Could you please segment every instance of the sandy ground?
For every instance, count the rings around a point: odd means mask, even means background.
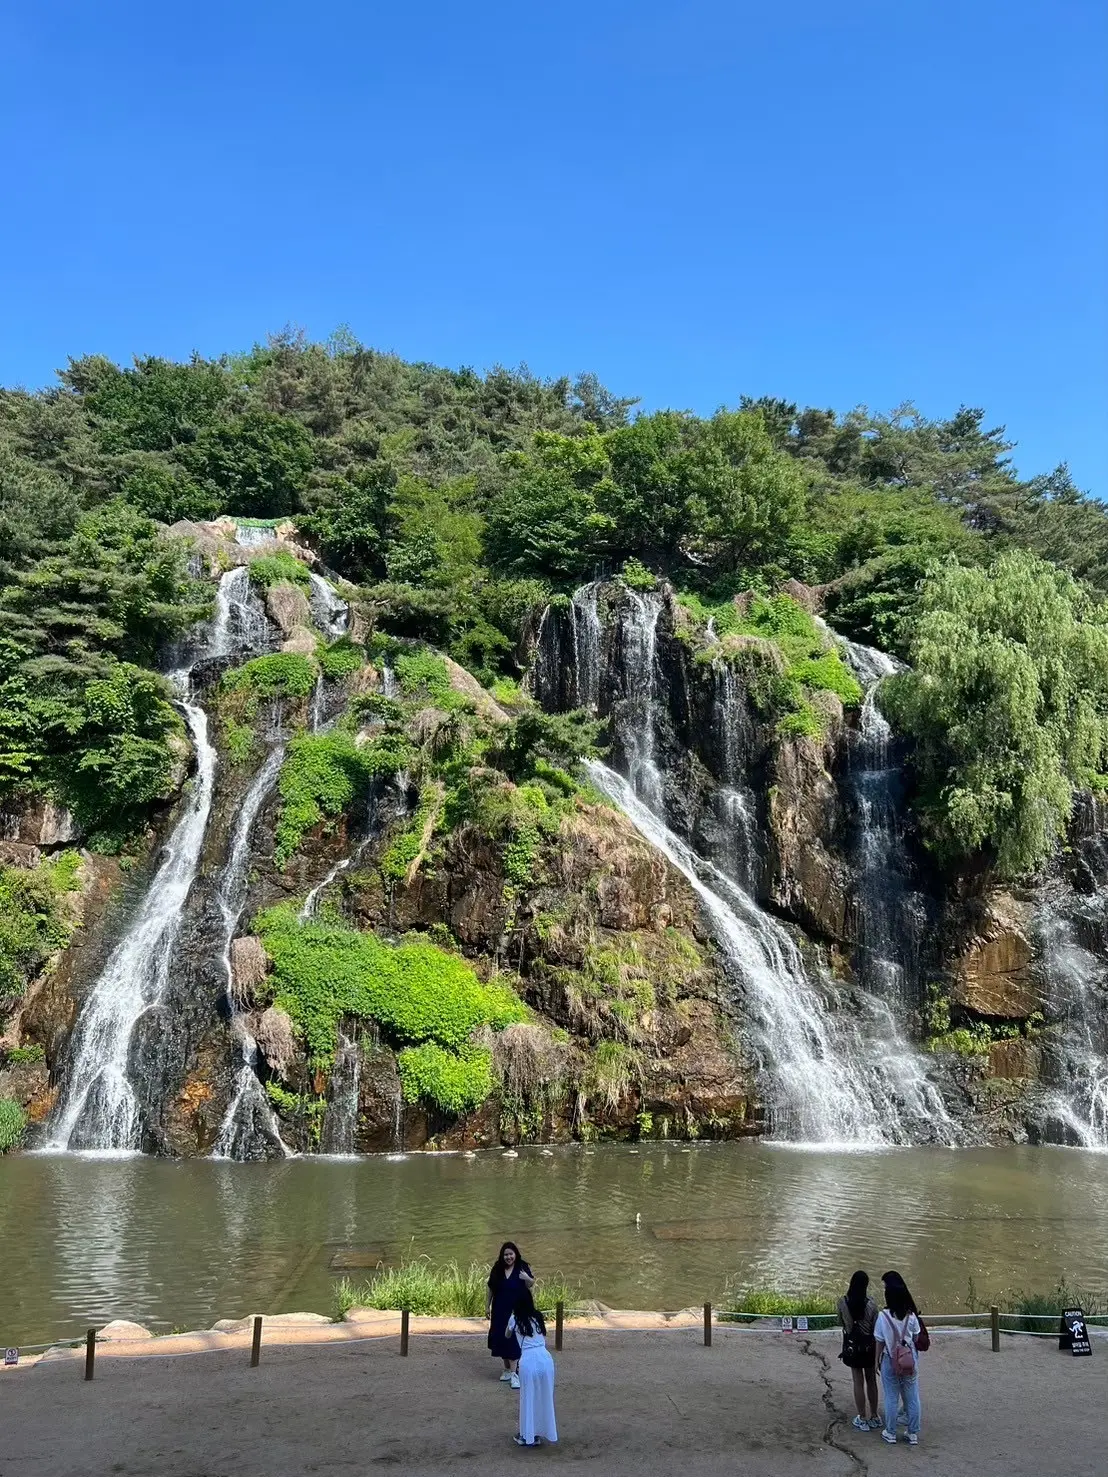
[[[919,1447],[883,1445],[879,1434],[853,1431],[849,1374],[837,1360],[838,1336],[767,1333],[717,1327],[709,1350],[690,1317],[687,1326],[647,1333],[567,1327],[565,1350],[556,1357],[560,1445],[530,1452],[513,1446],[516,1396],[496,1379],[499,1369],[478,1338],[430,1333],[414,1319],[410,1355],[402,1360],[395,1336],[349,1341],[351,1328],[268,1334],[259,1368],[251,1369],[244,1333],[147,1342],[140,1357],[133,1343],[100,1349],[93,1383],[83,1382],[83,1358],[68,1353],[0,1372],[0,1477],[140,1477],[285,1477],[294,1474],[346,1474],[395,1466],[413,1477],[497,1473],[518,1466],[590,1465],[614,1477],[660,1475],[781,1477],[898,1472],[907,1462],[934,1477],[1081,1477],[1108,1472],[1108,1342],[1098,1340],[1089,1360],[1060,1354],[1052,1342],[1010,1338],[992,1355],[987,1334],[936,1333],[922,1371],[923,1435]],[[203,1345],[206,1337],[214,1353],[163,1352]]]

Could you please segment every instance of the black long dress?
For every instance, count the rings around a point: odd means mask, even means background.
[[[492,1356],[515,1362],[520,1356],[520,1346],[514,1334],[507,1334],[507,1326],[522,1286],[519,1275],[521,1271],[531,1276],[531,1270],[527,1263],[517,1260],[510,1274],[505,1276],[497,1283],[490,1277],[488,1285],[492,1294],[492,1306],[490,1326],[487,1343]]]

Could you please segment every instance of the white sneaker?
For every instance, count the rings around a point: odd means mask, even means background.
[[[895,1434],[891,1434],[886,1430],[883,1429],[881,1433],[882,1440],[889,1444],[897,1444],[897,1438]]]
[[[517,1390],[520,1389],[520,1381],[518,1375],[513,1372],[510,1376],[510,1385],[513,1390]]]
[[[870,1428],[868,1420],[858,1415],[853,1418],[852,1424],[854,1428],[868,1431]]]
[[[917,1445],[919,1441],[919,1437],[918,1433],[908,1433],[907,1438],[908,1444],[913,1445]]]
[[[510,1382],[514,1377],[510,1371],[506,1371],[499,1376],[500,1382]]]

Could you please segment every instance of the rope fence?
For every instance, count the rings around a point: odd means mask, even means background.
[[[1065,1331],[1058,1314],[1003,1313],[995,1305],[987,1312],[932,1314],[924,1316],[929,1331],[961,1335],[990,1332],[992,1352],[1000,1352],[1001,1336],[1056,1340]],[[740,1312],[714,1308],[710,1302],[703,1303],[702,1337],[705,1348],[712,1348],[714,1328],[727,1327],[731,1332],[831,1333],[839,1327],[836,1315],[819,1312],[788,1315]],[[89,1328],[83,1338],[31,1344],[5,1350],[5,1365],[16,1364],[22,1355],[85,1349],[84,1380],[94,1380],[97,1344],[111,1347],[113,1340],[99,1340],[96,1328]],[[411,1340],[470,1339],[485,1338],[483,1330],[412,1330],[410,1310],[400,1309],[399,1356],[408,1358]],[[235,1345],[135,1353],[135,1344],[120,1340],[118,1357],[160,1359],[185,1358],[201,1354],[233,1352]],[[672,1332],[691,1333],[697,1326],[692,1320],[666,1326],[640,1327],[612,1325],[571,1329],[579,1335],[633,1333],[637,1335]],[[333,1348],[386,1341],[391,1335],[379,1332],[374,1334],[298,1342],[298,1348],[315,1342]],[[250,1345],[250,1368],[260,1366],[264,1317],[253,1317]],[[554,1345],[556,1352],[565,1348],[566,1305],[559,1301],[555,1306]],[[1085,1321],[1088,1335],[1108,1340],[1108,1319],[1096,1316]],[[690,1309],[652,1315],[675,1319]],[[1024,1325],[1037,1323],[1052,1325],[1044,1329],[1032,1329]],[[190,1335],[170,1335],[162,1337],[186,1337]]]

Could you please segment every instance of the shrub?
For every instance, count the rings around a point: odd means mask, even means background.
[[[297,850],[306,832],[326,818],[340,814],[366,786],[371,775],[365,756],[348,732],[339,730],[326,734],[301,735],[290,742],[278,781],[281,808],[276,830],[275,861],[282,867]]]
[[[363,666],[365,659],[364,649],[348,638],[343,637],[329,645],[320,644],[317,654],[317,661],[324,676],[330,680],[341,680],[359,670]]]
[[[453,1049],[463,1046],[476,1027],[487,1024],[496,1029],[527,1016],[522,1002],[508,990],[480,982],[469,964],[418,936],[394,947],[384,943],[371,932],[361,932],[331,921],[299,922],[290,905],[281,905],[260,915],[255,925],[274,964],[276,1004],[285,1009],[303,1037],[312,1058],[330,1060],[337,1044],[337,1021],[346,1014],[374,1019],[399,1043],[417,1045],[428,1040]]]
[[[0,1154],[17,1147],[21,1140],[27,1123],[27,1117],[22,1107],[12,1099],[0,1098]]]
[[[34,1043],[26,1046],[11,1048],[7,1054],[7,1062],[11,1065],[35,1064],[45,1060],[45,1048],[40,1044]]]
[[[256,658],[225,673],[221,681],[220,694],[232,698],[233,715],[252,721],[262,700],[304,701],[313,693],[317,675],[316,665],[310,658],[296,653],[274,653]]]
[[[63,895],[74,887],[80,858],[77,852],[66,852],[54,861],[44,861],[31,871],[18,868],[0,868],[0,1002],[19,996],[50,955],[67,941],[71,928],[63,917],[60,906]]]
[[[428,649],[412,652],[405,652],[397,656],[394,669],[402,690],[407,696],[425,695],[441,707],[455,706],[462,695],[455,692],[452,686],[449,672],[443,659]]]
[[[232,716],[228,714],[222,718],[220,726],[224,747],[228,757],[235,766],[245,764],[253,748],[255,737],[253,729],[248,725],[240,723]]]
[[[292,554],[283,549],[271,554],[262,554],[252,559],[248,565],[248,573],[252,583],[264,589],[281,582],[289,582],[306,588],[310,586],[310,573],[306,566]]]
[[[480,1106],[490,1095],[492,1088],[491,1053],[483,1048],[464,1047],[458,1052],[448,1051],[434,1042],[426,1042],[418,1046],[402,1050],[397,1057],[404,1100],[408,1102],[426,1101],[455,1116],[459,1116]]]
[[[638,591],[649,591],[655,589],[657,585],[657,577],[637,558],[631,557],[624,563],[620,578],[630,589]]]

